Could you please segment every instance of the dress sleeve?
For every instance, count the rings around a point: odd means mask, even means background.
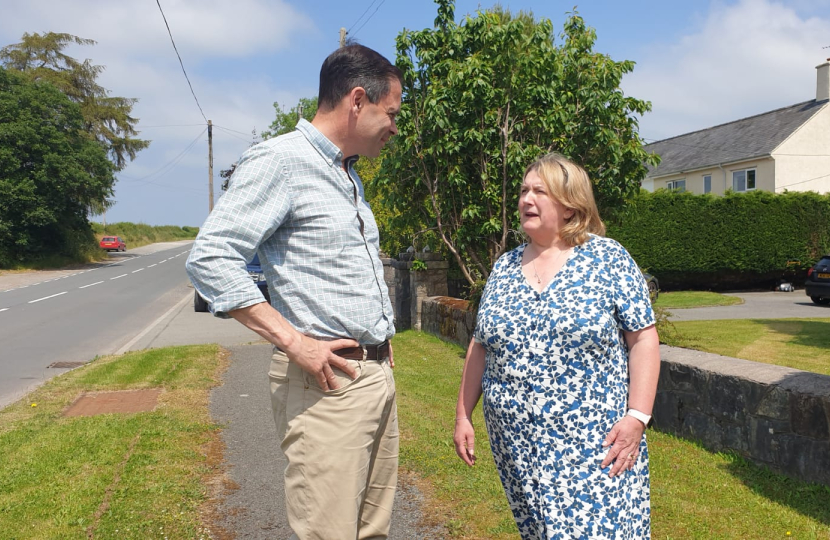
[[[616,247],[615,254],[612,258],[611,265],[612,274],[616,276],[614,292],[614,301],[616,318],[622,329],[631,332],[641,330],[655,324],[655,318],[645,278],[634,260],[624,247],[615,242]]]

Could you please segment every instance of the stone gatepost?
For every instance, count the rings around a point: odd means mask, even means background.
[[[401,262],[405,261],[409,271],[410,299],[410,314],[411,328],[421,331],[421,317],[422,303],[425,298],[435,296],[444,296],[448,295],[447,278],[447,273],[449,266],[449,262],[442,260],[440,254],[429,252],[416,252],[414,253],[404,253],[400,254]],[[415,260],[421,261],[427,265],[425,269],[412,268]]]
[[[394,323],[397,331],[409,329],[411,325],[410,292],[409,263],[403,260],[399,261],[382,255],[381,259],[384,267],[384,280],[388,289],[390,300],[392,304],[394,313]]]

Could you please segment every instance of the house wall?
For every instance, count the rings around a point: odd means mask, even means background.
[[[830,193],[830,102],[793,134],[773,152],[775,163],[776,192],[780,193],[785,190],[794,191],[814,191],[820,193]]]
[[[733,171],[752,168],[756,168],[756,189],[770,191],[774,191],[775,187],[776,169],[774,160],[768,157],[722,165],[723,169],[715,167],[661,177],[656,179],[648,178],[642,182],[645,187],[647,180],[654,187],[648,191],[667,187],[668,182],[686,179],[686,191],[697,194],[703,194],[703,176],[712,175],[712,187],[711,194],[716,195],[723,195],[726,189],[732,189],[732,175]]]

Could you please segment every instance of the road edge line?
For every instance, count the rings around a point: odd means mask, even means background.
[[[183,306],[185,302],[192,298],[192,292],[188,292],[179,302],[145,328],[144,330],[113,354],[120,355],[126,353],[131,347],[152,330],[172,313]]]

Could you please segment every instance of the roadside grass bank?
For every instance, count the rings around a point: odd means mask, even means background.
[[[88,239],[87,235],[68,251],[71,255],[49,252],[40,253],[25,260],[18,261],[7,267],[0,267],[0,275],[6,271],[15,272],[22,271],[59,269],[108,259],[108,253],[99,247],[100,239],[104,236],[119,236],[125,240],[128,250],[154,243],[195,239],[199,231],[198,227],[160,226],[152,226],[140,223],[120,222],[104,226],[98,223],[92,223],[93,237]]]
[[[724,306],[742,304],[743,300],[739,297],[729,296],[713,292],[703,291],[677,291],[675,292],[661,292],[654,306],[669,309]]]
[[[727,325],[722,320],[702,321],[672,321],[674,331],[661,334],[661,341],[669,345],[694,349],[721,355],[830,375],[830,318],[805,319],[751,319],[729,320]]]
[[[165,348],[131,353],[118,357],[99,358],[85,366],[50,380],[23,400],[0,411],[0,521],[0,537],[21,539],[62,538],[209,538],[200,518],[200,508],[206,498],[206,479],[210,468],[205,454],[218,429],[210,420],[208,409],[209,390],[215,385],[226,361],[216,345]],[[154,412],[67,417],[62,414],[82,393],[145,388],[163,388]]]
[[[830,488],[803,483],[771,472],[735,455],[710,452],[692,442],[652,430],[649,434],[652,496],[652,534],[654,538],[742,538],[746,539],[797,538],[830,539]],[[473,417],[477,435],[475,451],[478,460],[474,468],[467,468],[455,454],[452,441],[457,391],[463,365],[464,350],[427,334],[406,331],[398,334],[394,339],[401,437],[401,467],[422,479],[429,501],[424,511],[430,521],[445,524],[454,538],[470,539],[517,539],[518,535],[495,469],[479,406]]]
[[[182,227],[169,225],[165,226],[151,226],[143,223],[117,222],[104,226],[98,223],[92,223],[97,242],[104,236],[120,236],[127,244],[128,249],[159,242],[166,242],[193,239],[197,236],[200,228],[186,226]]]

